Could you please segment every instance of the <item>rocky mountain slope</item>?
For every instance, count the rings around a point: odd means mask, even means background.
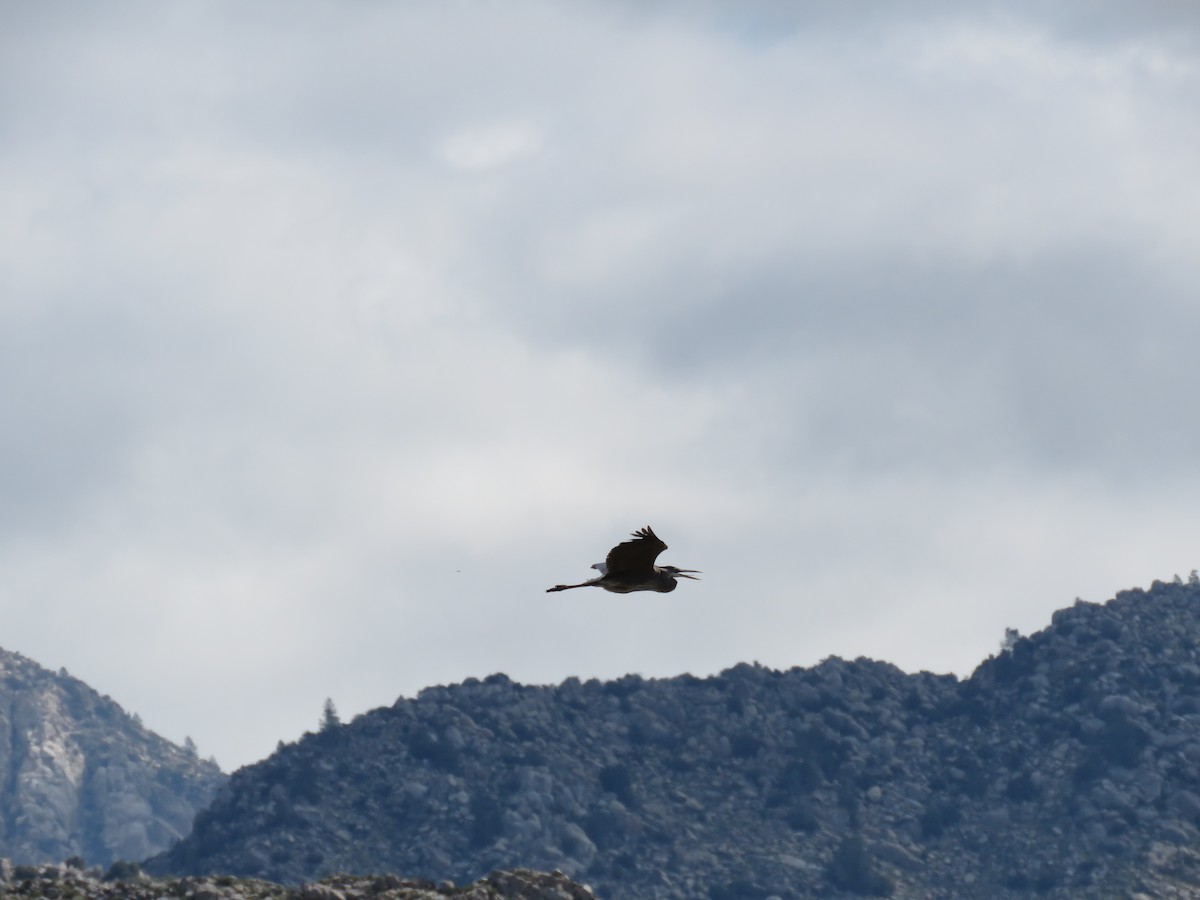
[[[0,855],[20,863],[36,863],[81,857],[92,863],[107,865],[116,859],[140,859],[160,851],[188,833],[196,811],[207,805],[226,778],[217,767],[145,729],[116,703],[64,673],[55,674],[16,653],[0,650]]]
[[[306,738],[235,774],[186,839],[148,865],[157,872],[232,873],[297,884],[335,871],[390,872],[463,881],[513,864],[562,870],[607,898],[789,898],[867,895],[920,898],[1093,897],[1195,897],[1200,891],[1200,580],[1126,592],[1104,605],[1079,602],[1055,614],[1051,626],[1032,637],[1014,640],[967,679],[903,672],[886,663],[829,659],[814,668],[780,672],[743,664],[711,678],[567,682],[555,687],[523,687],[502,676],[427,691]]]

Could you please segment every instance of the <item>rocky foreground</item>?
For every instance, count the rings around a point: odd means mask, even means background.
[[[287,887],[256,879],[240,879],[229,876],[170,878],[148,878],[137,871],[137,867],[119,863],[107,872],[64,865],[14,866],[7,860],[0,860],[0,895],[55,900],[159,900],[163,898],[183,898],[187,900],[368,900],[436,900],[447,897],[471,900],[593,900],[591,889],[573,882],[561,873],[546,873],[523,869],[497,871],[466,886],[407,879],[392,875],[363,877],[335,876],[297,887]]]

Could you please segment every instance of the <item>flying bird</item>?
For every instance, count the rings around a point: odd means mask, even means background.
[[[593,564],[592,568],[600,571],[600,576],[579,584],[555,586],[546,590],[552,592],[588,586],[597,586],[611,592],[624,593],[639,591],[653,591],[665,593],[675,590],[677,577],[697,580],[693,574],[701,570],[680,569],[674,566],[656,566],[655,561],[662,551],[667,550],[667,545],[647,526],[633,533],[633,540],[622,542],[610,550],[604,563]]]

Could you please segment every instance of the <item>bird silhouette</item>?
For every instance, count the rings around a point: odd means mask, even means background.
[[[693,574],[701,570],[683,569],[668,565],[660,566],[655,565],[655,560],[668,546],[647,526],[632,533],[633,540],[622,542],[610,550],[604,563],[593,564],[592,568],[600,571],[600,576],[578,584],[566,585],[557,585],[546,590],[552,592],[582,587],[593,586],[600,587],[610,592],[627,593],[638,591],[653,591],[665,593],[675,590],[678,578],[698,579]]]

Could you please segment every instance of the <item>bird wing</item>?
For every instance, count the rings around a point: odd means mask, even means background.
[[[633,540],[623,542],[611,549],[606,558],[607,574],[618,576],[630,574],[644,574],[648,576],[653,572],[656,559],[668,546],[656,536],[649,525],[633,533]]]

